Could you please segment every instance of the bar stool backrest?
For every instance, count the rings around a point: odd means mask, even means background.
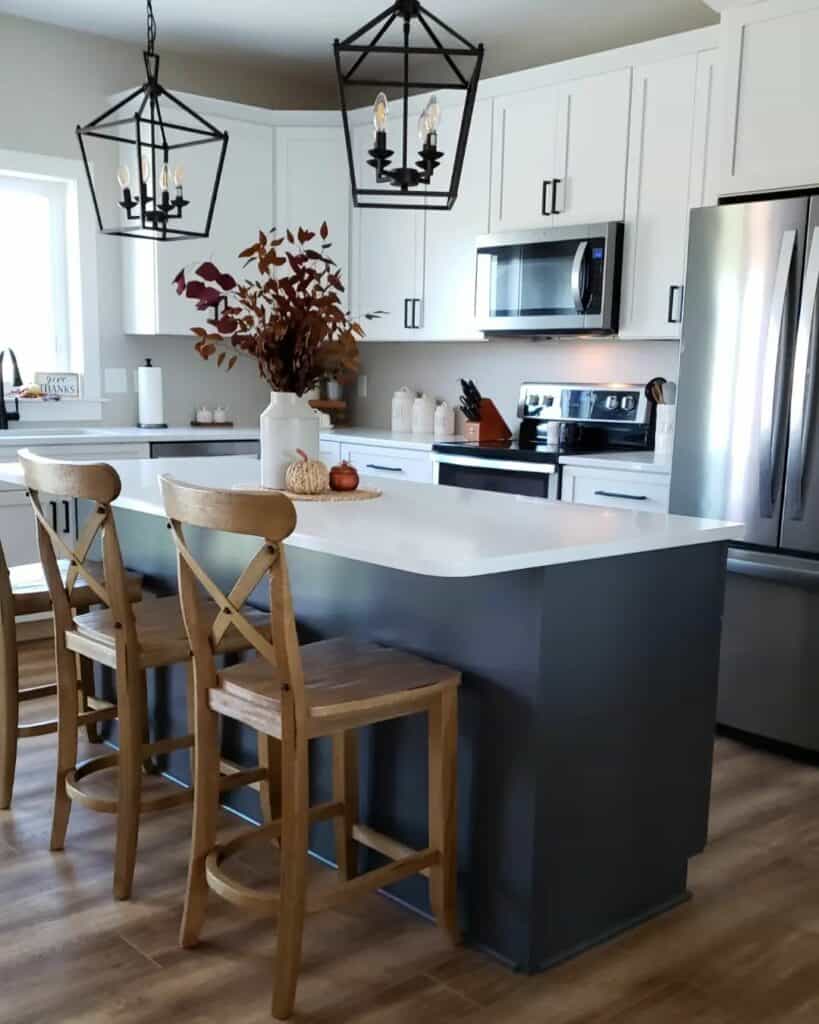
[[[194,657],[196,686],[212,687],[216,681],[213,654],[227,630],[232,627],[239,630],[249,645],[281,675],[291,692],[296,719],[303,722],[306,717],[303,671],[293,610],[283,540],[293,532],[296,524],[295,508],[289,499],[276,491],[245,491],[208,488],[182,482],[164,474],[159,480],[163,499],[177,553],[180,600],[184,619]],[[184,534],[184,525],[263,538],[263,544],[248,564],[228,594],[219,587],[193,555]],[[242,614],[242,608],[264,577],[268,577],[271,630],[271,642]],[[215,601],[220,610],[213,622],[202,618],[199,586]]]
[[[36,521],[39,553],[54,609],[56,637],[63,638],[65,630],[72,628],[71,595],[75,586],[87,586],[111,612],[123,630],[123,639],[136,644],[136,631],[132,607],[128,595],[126,577],[111,506],[121,490],[120,478],[112,467],[103,463],[73,463],[42,457],[25,448],[18,454]],[[40,499],[40,492],[62,498],[92,501],[96,506],[86,520],[75,543],[57,533],[44,514]],[[103,580],[91,572],[88,566],[90,552],[98,533],[101,537]],[[68,568],[63,579],[58,559],[68,560]]]

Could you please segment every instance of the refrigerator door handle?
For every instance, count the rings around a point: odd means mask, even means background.
[[[791,395],[791,415],[789,437],[789,465],[785,495],[786,513],[791,520],[800,520],[803,515],[803,497],[806,453],[811,423],[810,408],[813,403],[813,384],[815,357],[815,320],[817,293],[819,286],[819,225],[813,229],[807,262],[796,338]]]
[[[780,464],[783,437],[782,414],[782,387],[780,350],[797,233],[793,228],[783,232],[773,287],[764,356],[761,403],[759,485],[760,516],[772,519],[778,490],[777,470]]]

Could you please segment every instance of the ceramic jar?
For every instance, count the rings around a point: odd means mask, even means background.
[[[260,416],[261,468],[261,483],[263,487],[284,489],[286,485],[286,473],[288,466],[299,458],[299,448],[311,459],[319,459],[320,435],[320,420],[304,398],[290,392],[271,392],[270,403]]]
[[[396,433],[410,433],[412,429],[412,420],[414,393],[406,386],[398,389],[394,394],[392,400],[391,430]]]
[[[441,402],[436,408],[434,418],[434,433],[435,437],[449,437],[455,434],[455,416],[454,409],[445,402]]]
[[[414,400],[412,411],[412,433],[417,434],[432,434],[434,430],[435,404],[435,400],[429,395],[424,394]]]

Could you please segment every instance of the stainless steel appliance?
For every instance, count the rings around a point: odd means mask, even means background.
[[[744,521],[746,529],[744,545],[730,553],[723,636],[718,719],[722,724],[819,752],[819,444],[815,388],[817,328],[816,306],[819,283],[819,198],[797,196],[692,211],[670,503],[671,512]]]
[[[476,278],[476,316],[479,328],[486,333],[567,334],[613,334],[618,328],[623,224],[610,222],[480,236],[477,242]]]
[[[521,420],[518,438],[505,442],[440,442],[434,445],[432,455],[436,482],[447,485],[555,499],[560,498],[560,459],[562,455],[620,449],[645,449],[651,447],[653,422],[651,405],[646,396],[646,386],[637,384],[528,383],[521,384],[518,413]]]

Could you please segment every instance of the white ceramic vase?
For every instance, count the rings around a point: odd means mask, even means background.
[[[299,459],[298,449],[303,450],[310,459],[319,459],[320,437],[320,423],[318,415],[309,405],[305,398],[289,392],[271,392],[270,403],[260,416],[261,470],[261,483],[263,487],[285,489],[285,475],[288,466]]]

